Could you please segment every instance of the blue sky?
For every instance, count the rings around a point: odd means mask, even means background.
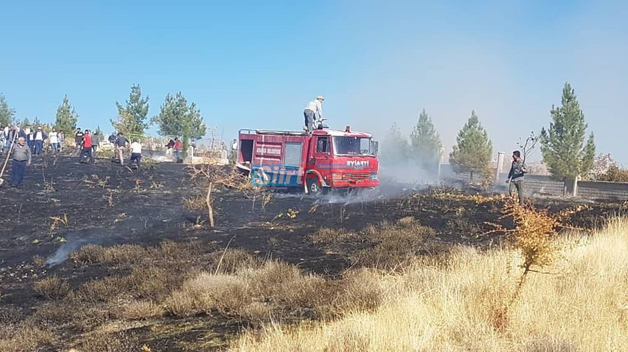
[[[512,151],[520,137],[549,124],[551,104],[559,104],[562,86],[568,80],[575,89],[600,153],[609,153],[624,165],[628,165],[626,134],[628,121],[622,102],[628,92],[628,1],[599,0],[551,1],[531,0],[445,1],[192,1],[24,1],[5,1],[1,6],[0,31],[4,34],[0,46],[0,89],[20,118],[30,117],[52,122],[65,93],[80,115],[79,127],[111,129],[109,120],[116,115],[115,101],[127,100],[131,84],[138,83],[150,98],[150,116],[156,115],[167,93],[182,92],[189,100],[197,103],[208,125],[226,140],[235,138],[239,128],[301,129],[305,104],[319,94],[325,95],[324,112],[332,127],[369,131],[381,139],[394,120],[409,134],[423,107],[430,113],[448,151],[455,141],[456,134],[474,109],[493,140],[495,150]]]

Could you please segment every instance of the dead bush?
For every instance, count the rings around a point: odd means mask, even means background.
[[[154,302],[155,301],[132,301],[123,305],[117,309],[116,315],[118,318],[130,320],[138,320],[152,318],[162,316],[164,311],[162,307]]]
[[[195,298],[187,292],[183,290],[177,290],[172,293],[169,297],[165,299],[164,304],[164,309],[166,313],[173,316],[182,317],[190,316],[195,315],[198,311],[196,307]]]
[[[79,289],[75,297],[84,302],[108,302],[126,293],[134,292],[138,285],[140,279],[137,276],[111,276],[100,279],[96,279],[83,284]]]
[[[379,307],[383,299],[383,289],[380,284],[381,280],[381,276],[375,274],[365,269],[347,272],[343,278],[338,297],[334,302],[334,310],[341,313],[365,311],[370,311]]]
[[[572,344],[565,340],[557,337],[544,337],[538,338],[531,339],[527,345],[525,351],[528,352],[578,352],[581,351]]]
[[[196,277],[185,282],[182,289],[165,301],[166,310],[173,315],[181,315],[181,313],[177,314],[176,311],[181,311],[185,315],[204,313],[209,315],[214,310],[226,315],[236,314],[240,310],[251,302],[251,298],[247,291],[246,282],[240,278],[232,275],[202,273]]]
[[[65,326],[74,327],[83,331],[88,330],[92,327],[103,324],[111,318],[110,310],[108,306],[104,304],[93,304],[88,306],[83,303],[69,299],[61,301],[57,301],[39,306],[33,316],[35,321],[44,326]]]
[[[133,265],[139,263],[146,258],[147,252],[144,247],[137,245],[124,244],[110,247],[105,247],[98,245],[86,245],[79,251],[72,254],[71,259],[75,262],[82,265],[97,264],[108,266],[114,266]]]
[[[25,315],[22,309],[15,307],[6,305],[8,306],[0,306],[0,326],[18,323],[24,319]]]
[[[321,228],[315,233],[310,236],[310,241],[315,244],[331,244],[348,240],[355,237],[355,233],[350,232],[344,229]]]
[[[259,268],[263,263],[261,259],[252,255],[245,250],[237,249],[228,249],[224,251],[217,251],[210,254],[209,258],[211,262],[211,267],[221,273],[227,274],[236,272],[244,268]]]
[[[435,233],[433,229],[421,225],[416,221],[405,220],[394,224],[384,223],[379,227],[372,226],[363,231],[362,235],[364,239],[373,244],[371,248],[364,249],[359,251],[350,257],[350,261],[355,265],[368,267],[372,267],[389,270],[399,267],[400,265],[408,262],[426,248],[427,241],[434,237]]]
[[[55,276],[48,278],[38,281],[34,283],[34,289],[37,294],[43,298],[49,300],[57,300],[65,298],[70,291],[70,287],[66,279],[61,279]]]
[[[201,241],[176,242],[169,240],[167,240],[160,243],[160,245],[156,247],[147,248],[147,254],[149,257],[158,258],[161,260],[173,260],[192,259],[194,254],[199,252],[201,249]]]
[[[251,290],[251,294],[255,297],[262,301],[266,301],[273,304],[277,307],[291,310],[295,310],[307,308],[315,308],[315,304],[318,300],[317,293],[317,289],[323,285],[324,280],[318,276],[312,275],[305,275],[295,266],[282,262],[270,261],[265,263],[262,267],[256,270],[245,271],[241,274],[249,279]]]
[[[78,350],[82,352],[118,352],[141,351],[141,347],[135,338],[128,336],[121,332],[117,332],[113,333],[96,333],[88,335],[82,340]]]
[[[3,326],[0,330],[0,351],[13,352],[30,352],[38,350],[43,347],[51,345],[57,342],[57,339],[53,333],[47,330],[41,328],[29,321],[16,325],[11,324]]]
[[[144,266],[133,269],[128,281],[134,285],[128,287],[132,296],[138,299],[149,299],[159,301],[164,299],[171,294],[172,291],[179,288],[187,277],[185,267],[168,267]]]

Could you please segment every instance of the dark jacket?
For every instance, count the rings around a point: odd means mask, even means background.
[[[79,131],[75,135],[75,142],[77,145],[81,145],[83,143],[83,139],[84,133]]]
[[[510,171],[508,175],[508,178],[512,180],[522,180],[524,176],[524,175],[527,171],[524,163],[521,159],[520,161],[513,161],[512,164]]]

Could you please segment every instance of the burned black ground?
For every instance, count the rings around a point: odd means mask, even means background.
[[[319,198],[284,192],[275,192],[269,202],[248,197],[235,190],[218,189],[214,194],[216,228],[209,228],[205,211],[194,211],[184,206],[184,201],[205,193],[189,180],[189,170],[182,164],[148,164],[141,170],[132,170],[101,158],[95,165],[78,164],[75,158],[36,158],[20,190],[5,186],[0,189],[0,316],[3,322],[16,322],[33,314],[47,304],[34,290],[34,282],[54,276],[67,279],[73,290],[92,280],[109,276],[130,274],[129,267],[80,264],[67,259],[71,253],[88,244],[108,246],[116,244],[135,244],[143,247],[156,246],[167,240],[184,243],[197,243],[196,258],[188,259],[201,269],[208,257],[226,247],[244,250],[258,257],[277,259],[298,265],[303,271],[334,277],[355,263],[350,259],[354,252],[373,244],[366,242],[345,241],[317,243],[310,237],[322,228],[358,232],[368,227],[409,217],[434,230],[433,242],[444,244],[468,244],[487,248],[500,243],[500,233],[485,234],[491,227],[487,222],[498,222],[503,201],[441,195],[457,191],[438,189],[413,190],[385,183],[378,197],[346,197],[334,196]],[[206,344],[207,349],[219,347],[246,322],[219,316],[205,316],[192,319],[176,319],[174,326],[168,317],[127,327],[120,333],[135,346],[149,343],[153,350],[173,351],[185,350],[180,342],[201,340],[213,336],[214,342]],[[595,203],[569,220],[571,225],[586,228],[601,226],[605,217],[622,210],[620,205]],[[73,340],[93,332],[69,329],[64,334],[64,342],[47,347],[51,350],[71,346]],[[572,202],[553,200],[536,200],[535,205],[555,212],[576,205]]]

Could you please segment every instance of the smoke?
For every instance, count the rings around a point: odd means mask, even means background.
[[[46,259],[45,264],[51,267],[58,265],[62,263],[67,260],[72,253],[80,249],[84,245],[90,243],[89,238],[80,238],[79,234],[73,233],[65,236],[66,242],[61,245],[54,254]]]

